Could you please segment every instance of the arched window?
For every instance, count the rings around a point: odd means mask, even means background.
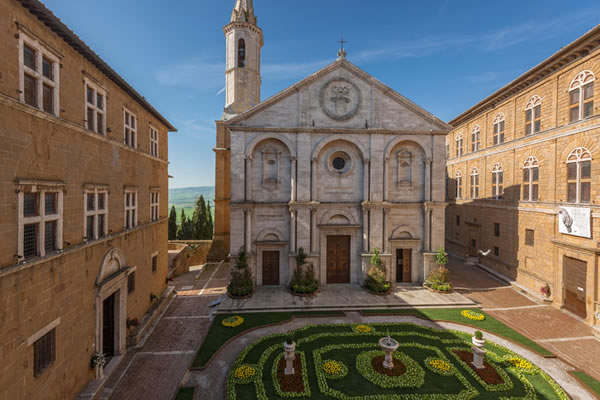
[[[472,152],[478,151],[480,148],[480,127],[479,125],[475,125],[472,131],[472,136],[471,140],[472,144]]]
[[[541,129],[541,107],[542,101],[540,97],[534,94],[529,100],[526,105],[525,110],[525,135],[528,135],[539,132]]]
[[[479,198],[479,171],[477,167],[474,167],[471,172],[470,179],[471,177],[471,199],[475,199]]]
[[[246,49],[245,40],[243,39],[239,39],[238,44],[238,67],[243,68],[245,67],[246,63]]]
[[[591,71],[586,70],[579,73],[573,80],[569,88],[570,106],[570,122],[574,122],[593,115],[593,106],[594,86],[595,76]]]
[[[496,163],[492,170],[492,196],[497,200],[502,198],[503,194],[503,169],[501,163]]]
[[[502,112],[498,114],[497,114],[493,122],[493,128],[494,136],[493,134],[494,145],[496,145],[504,143],[505,120],[505,116]]]
[[[462,173],[459,171],[457,171],[456,176],[456,198],[458,199],[462,199]]]
[[[570,152],[567,158],[567,180],[568,202],[583,203],[589,203],[591,196],[591,164],[592,158],[591,154],[586,148],[578,147]]]
[[[448,139],[447,138],[445,143],[446,155],[446,159],[449,159],[450,155],[450,144]]]
[[[537,158],[533,156],[529,156],[526,160],[523,167],[523,201],[538,201],[539,192],[538,188],[539,174],[539,162]]]
[[[461,157],[463,153],[463,136],[462,132],[459,132],[456,138],[456,157]]]

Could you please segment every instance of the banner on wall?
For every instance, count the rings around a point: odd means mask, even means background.
[[[558,216],[559,220],[559,232],[565,234],[582,237],[591,238],[591,208],[560,207]]]

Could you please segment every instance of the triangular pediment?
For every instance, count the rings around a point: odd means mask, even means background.
[[[377,129],[402,132],[447,132],[451,130],[450,126],[343,58],[331,64],[292,86],[282,91],[245,112],[225,121],[228,126],[255,128],[275,128],[365,129]]]

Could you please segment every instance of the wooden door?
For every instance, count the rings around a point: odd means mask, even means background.
[[[396,249],[396,283],[407,283],[411,282],[411,275],[412,271],[411,264],[412,261],[411,256],[411,249]]]
[[[280,255],[279,251],[263,251],[262,255],[262,259],[263,285],[279,285],[279,268],[280,270],[279,255]]]
[[[102,351],[108,359],[109,359],[115,355],[115,294],[113,294],[107,298],[103,302],[103,319],[102,332],[103,334]]]
[[[567,310],[585,319],[587,315],[586,308],[586,293],[587,271],[587,263],[583,261],[565,256],[563,262],[565,289],[565,296],[564,305]]]
[[[327,236],[327,283],[350,283],[350,246],[351,236]]]

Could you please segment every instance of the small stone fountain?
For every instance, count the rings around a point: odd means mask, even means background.
[[[392,354],[398,349],[399,345],[398,341],[390,337],[389,331],[387,337],[381,338],[379,341],[379,345],[385,353],[385,358],[383,364],[384,368],[389,369],[393,369],[394,366]]]
[[[284,356],[286,364],[284,371],[284,375],[294,375],[295,372],[294,369],[295,352],[296,344],[292,338],[290,338],[285,341],[283,345],[284,349]]]
[[[485,368],[484,363],[484,359],[486,352],[483,348],[485,344],[485,341],[481,332],[477,331],[472,338],[473,348],[472,346],[473,354],[473,364],[477,369],[481,369]]]

